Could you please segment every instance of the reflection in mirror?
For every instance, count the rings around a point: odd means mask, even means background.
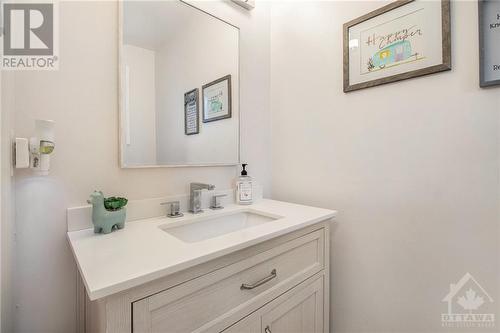
[[[120,144],[122,167],[238,164],[239,159],[239,65],[238,28],[180,1],[124,1],[121,6],[120,71]]]

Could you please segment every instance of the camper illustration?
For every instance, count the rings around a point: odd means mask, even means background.
[[[395,64],[395,63],[406,60],[412,56],[413,57],[411,43],[407,40],[396,42],[382,49],[373,55],[368,64],[368,68],[370,71],[376,68],[380,68],[381,69],[389,65]]]

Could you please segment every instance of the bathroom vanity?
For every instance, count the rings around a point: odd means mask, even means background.
[[[335,211],[269,200],[262,200],[248,207],[230,205],[219,211],[206,211],[200,214],[188,214],[176,219],[164,217],[128,222],[126,228],[107,235],[94,234],[92,228],[67,233],[87,296],[80,301],[81,331],[114,333],[133,332],[253,332],[273,333],[282,332],[329,332],[329,227]]]
[[[214,189],[211,184],[191,183],[189,200],[183,197],[130,201],[127,207],[128,220],[124,228],[105,235],[93,233],[89,206],[68,209],[68,238],[79,270],[77,319],[79,332],[125,333],[160,332],[247,332],[277,333],[329,331],[329,225],[335,211],[269,200],[261,200],[249,206],[228,205],[223,208],[216,199],[221,197],[234,198],[233,189],[214,195],[210,211],[201,191]],[[231,23],[181,1],[126,1],[118,4],[119,88],[120,167],[127,168],[239,165],[240,161],[239,28]],[[144,218],[159,215],[160,203],[170,204],[169,217]]]

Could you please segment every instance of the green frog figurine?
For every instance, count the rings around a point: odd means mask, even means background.
[[[107,234],[111,232],[114,228],[121,229],[125,227],[126,211],[125,206],[127,203],[127,199],[123,198],[117,198],[113,197],[105,199],[103,193],[100,191],[94,191],[90,196],[90,198],[87,202],[92,205],[92,219],[94,226],[94,232]]]

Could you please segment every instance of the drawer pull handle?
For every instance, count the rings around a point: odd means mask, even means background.
[[[264,331],[266,332],[264,333],[272,333],[272,332],[269,327],[270,326],[266,326]]]
[[[240,288],[240,289],[245,290],[250,290],[255,288],[268,282],[277,277],[277,274],[276,269],[273,269],[270,275],[260,280],[253,284],[242,284]]]

